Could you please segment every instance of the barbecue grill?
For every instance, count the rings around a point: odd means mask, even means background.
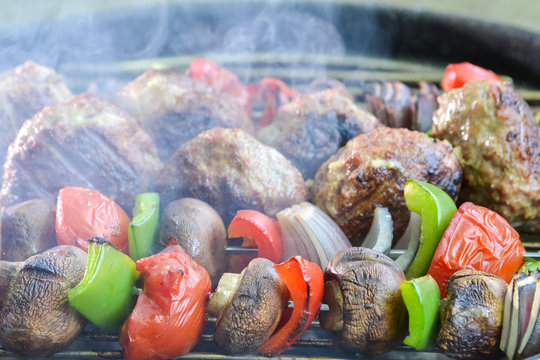
[[[446,63],[467,60],[487,67],[512,78],[518,90],[536,112],[540,107],[540,61],[540,34],[476,19],[402,8],[361,4],[346,1],[329,4],[320,2],[270,3],[240,1],[226,2],[161,2],[157,5],[143,5],[111,10],[97,10],[90,14],[75,14],[54,20],[29,24],[0,32],[0,70],[7,70],[29,59],[55,68],[64,77],[74,93],[85,91],[92,82],[102,87],[113,86],[115,81],[129,81],[150,68],[184,70],[196,56],[211,58],[236,73],[243,82],[251,82],[267,76],[278,77],[301,91],[314,78],[327,77],[343,81],[360,102],[363,98],[365,82],[379,80],[398,80],[414,87],[418,81],[439,82]],[[68,350],[57,353],[52,358],[122,358],[117,335],[107,334],[89,325]],[[355,355],[340,352],[334,348],[330,335],[315,321],[304,335],[289,349],[283,353],[282,358],[351,358]],[[182,359],[261,358],[255,355],[227,356],[213,342],[214,317],[210,319],[199,344]],[[447,359],[436,351],[419,353],[403,345],[396,351],[381,355],[378,359]],[[540,236],[522,234],[527,244],[527,256],[540,258]],[[228,253],[252,252],[257,250],[242,249],[230,245]],[[0,357],[11,358],[12,354],[0,348]],[[393,250],[391,256],[395,258],[401,250]],[[299,23],[306,29],[297,31]]]

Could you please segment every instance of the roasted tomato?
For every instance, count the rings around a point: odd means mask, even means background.
[[[180,356],[189,352],[199,340],[205,327],[207,316],[206,308],[211,289],[210,277],[205,269],[193,261],[191,257],[184,252],[180,246],[170,245],[158,254],[137,261],[136,266],[141,275],[144,291],[139,297],[133,311],[121,329],[120,340],[124,358],[132,360],[157,359],[165,359]]]
[[[108,240],[119,250],[128,255],[129,248],[128,239],[128,230],[130,221],[129,217],[122,208],[111,199],[101,194],[99,191],[77,187],[66,186],[59,191],[57,199],[56,218],[56,236],[58,244],[63,245],[75,245],[88,252],[88,244],[87,240],[92,237],[102,237]]]
[[[509,282],[514,274],[521,266],[525,249],[519,239],[519,235],[502,216],[488,209],[469,202],[462,204],[452,219],[437,248],[428,272],[438,283],[442,298],[446,297],[446,285],[451,276],[458,270],[471,269],[482,271],[496,275]]]

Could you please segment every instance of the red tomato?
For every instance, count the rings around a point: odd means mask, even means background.
[[[452,219],[439,244],[432,261],[428,272],[437,282],[441,291],[441,298],[446,297],[446,285],[452,274],[461,269],[474,269],[490,273],[498,276],[509,282],[521,265],[525,249],[519,239],[519,235],[502,216],[486,208],[467,202],[462,204]]]
[[[167,247],[160,253],[141,259],[137,263],[137,270],[141,272],[144,291],[139,297],[132,313],[123,325],[120,336],[120,344],[123,349],[123,358],[133,360],[158,359],[167,359],[187,354],[196,344],[202,335],[206,322],[207,317],[206,308],[211,289],[210,277],[205,269],[193,261],[191,257],[184,252],[181,247],[176,245]]]
[[[273,335],[263,344],[256,350],[260,353],[269,356],[275,356],[280,354],[295,342],[304,332],[309,326],[319,311],[324,291],[324,284],[323,273],[319,266],[302,258],[297,256],[275,266],[276,270],[287,286],[290,293],[290,297],[294,305],[292,309],[287,308],[281,317],[279,325]]]
[[[253,107],[253,102],[259,102],[265,107],[259,121],[259,126],[265,126],[270,124],[280,106],[288,103],[299,96],[297,92],[282,81],[276,78],[263,78],[256,83],[250,84],[246,86]]]
[[[228,238],[236,238],[240,237],[244,238],[243,247],[256,245],[258,249],[258,257],[266,258],[276,263],[281,261],[283,251],[283,247],[279,223],[259,211],[253,210],[238,210],[235,216],[228,227]],[[231,256],[232,272],[239,272],[246,266],[253,257],[248,255]]]
[[[129,246],[128,237],[128,230],[130,219],[123,209],[111,199],[103,195],[99,191],[76,187],[66,186],[59,191],[57,199],[56,214],[56,236],[58,244],[73,245],[78,246],[87,252],[88,246],[87,240],[92,237],[98,236],[108,239],[119,250],[128,255]]]
[[[217,63],[208,59],[196,58],[190,65],[186,71],[186,75],[196,79],[202,80],[214,88],[233,97],[239,101],[249,114],[251,114],[251,108],[249,96],[247,91],[236,75],[227,69],[221,66]]]
[[[448,65],[441,81],[441,87],[447,92],[453,89],[459,88],[469,81],[485,80],[502,81],[498,75],[491,71],[464,61],[463,63],[453,64]]]

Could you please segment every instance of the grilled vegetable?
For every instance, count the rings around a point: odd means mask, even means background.
[[[125,359],[165,359],[183,355],[190,351],[197,342],[202,334],[207,318],[206,307],[211,288],[210,278],[206,270],[195,262],[180,247],[176,245],[165,248],[162,252],[137,261],[137,270],[141,272],[141,277],[144,288],[133,311],[122,327],[120,341]]]
[[[501,336],[500,347],[505,353],[510,360],[514,358],[521,359],[530,357],[540,353],[540,344],[538,340],[540,336],[540,324],[538,321],[538,317],[540,306],[540,274],[536,269],[526,273],[522,272],[516,273],[508,287],[505,303],[502,335]]]
[[[283,258],[288,258],[296,256],[300,256],[319,265],[321,268],[325,268],[330,258],[337,252],[343,249],[350,248],[351,244],[343,232],[332,219],[316,206],[307,202],[303,202],[282,210],[276,215],[282,231],[283,245]]]
[[[485,80],[498,81],[502,81],[498,75],[491,71],[470,63],[468,62],[462,62],[464,63],[449,64],[446,68],[445,72],[441,81],[441,87],[447,92],[453,89],[460,88],[466,83],[472,81]]]
[[[87,251],[88,247],[87,239],[97,236],[103,237],[110,241],[118,249],[127,255],[129,250],[128,234],[128,230],[130,219],[123,209],[113,200],[103,195],[98,191],[79,187],[66,186],[59,191],[57,200],[56,219],[56,235],[58,244],[69,245],[75,245]]]
[[[56,245],[55,230],[55,208],[54,204],[44,200],[38,199],[33,199],[16,204],[8,207],[3,210],[1,221],[0,254],[0,259],[10,261],[23,261],[31,256],[44,251]]]
[[[498,214],[486,208],[468,202],[461,205],[458,211],[453,217],[438,246],[428,272],[438,282],[442,297],[446,295],[446,283],[453,273],[462,269],[474,269],[487,272],[499,276],[508,282],[521,265],[525,250],[519,239],[519,234]]]
[[[405,201],[408,209],[417,213],[421,216],[422,221],[418,249],[411,264],[407,267],[406,274],[407,278],[414,278],[426,275],[430,266],[431,260],[446,229],[457,209],[452,198],[446,192],[434,185],[412,179],[408,179],[405,185],[404,192]]]
[[[288,103],[299,96],[297,92],[282,81],[276,78],[263,78],[257,82],[246,86],[250,99],[252,108],[256,108],[259,102],[264,108],[263,112],[258,121],[258,126],[265,126],[271,123],[279,107]]]
[[[173,244],[179,244],[187,254],[192,257],[195,262],[202,266],[208,271],[214,287],[216,286],[227,265],[226,250],[226,232],[225,227],[221,218],[213,208],[203,201],[192,198],[184,198],[172,202],[166,208],[163,215],[160,233],[160,245],[164,247],[168,245],[173,238]]]
[[[134,286],[139,274],[135,268],[135,262],[128,256],[118,251],[107,239],[95,237],[88,240],[88,259],[86,272],[82,281],[75,287],[68,292],[69,304],[94,324],[107,331],[117,331],[134,307],[136,290]]]
[[[229,238],[234,238],[243,237],[242,247],[247,247],[256,246],[258,250],[258,257],[265,258],[277,263],[281,261],[283,252],[283,247],[280,227],[277,222],[259,211],[246,209],[247,210],[238,210],[235,216],[232,220],[227,230]],[[248,264],[252,257],[248,255],[233,255],[230,259],[231,266],[229,266],[231,272],[239,272]]]
[[[400,292],[400,283],[406,279],[403,272],[391,259],[380,253],[370,249],[356,247],[340,251],[334,255],[328,264],[325,271],[325,289],[323,302],[329,305],[329,312],[321,312],[319,317],[322,327],[334,333],[334,341],[337,345],[353,351],[370,354],[376,354],[391,351],[401,343],[406,334],[406,327],[407,311]]]
[[[155,253],[156,242],[159,226],[159,202],[160,198],[158,193],[142,193],[135,196],[135,206],[133,210],[133,218],[129,225],[128,231],[129,247],[129,253],[131,258],[136,261],[141,258],[149,256]]]
[[[261,354],[269,356],[279,355],[297,340],[309,326],[317,314],[320,307],[324,289],[323,276],[322,272],[319,266],[300,257],[294,257],[281,264],[275,265],[276,270],[287,286],[293,305],[293,310],[287,309],[280,320],[279,326],[275,333],[263,344],[256,350]]]
[[[49,356],[68,347],[78,336],[87,321],[74,309],[69,306],[68,297],[68,291],[75,286],[83,279],[87,257],[86,253],[77,247],[69,246],[58,246],[42,253],[31,257],[23,263],[12,263],[0,261],[0,287],[2,291],[0,297],[0,342],[5,349],[23,356]]]
[[[382,208],[378,207],[375,208],[373,221],[371,227],[362,244],[362,247],[369,248],[387,255],[392,245],[393,235],[393,223],[391,215],[387,208]]]
[[[219,347],[230,353],[243,353],[255,351],[261,345],[268,340],[278,325],[281,316],[287,304],[288,292],[287,287],[270,260],[261,258],[256,258],[250,262],[241,274],[225,274],[220,282],[209,304],[209,311],[217,316],[216,328],[214,338]]]
[[[402,282],[400,288],[403,298],[409,314],[409,335],[404,339],[404,343],[418,350],[422,350],[432,346],[434,342],[439,329],[439,312],[440,292],[437,284],[430,274],[422,277]]]
[[[502,354],[498,346],[503,322],[503,311],[507,285],[505,281],[497,276],[476,270],[461,270],[452,275],[448,283],[448,297],[443,304],[441,320],[441,330],[437,338],[438,345],[445,355],[458,359],[478,359],[483,358],[488,359],[499,358]]]

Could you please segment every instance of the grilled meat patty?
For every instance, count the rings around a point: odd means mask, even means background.
[[[126,112],[119,108],[89,95],[83,94],[74,97],[67,102],[47,107],[23,124],[9,150],[4,168],[3,184],[0,193],[0,206],[6,206],[29,199],[39,198],[55,202],[59,189],[68,185],[96,189],[106,195],[115,199],[124,210],[131,211],[134,195],[147,189],[151,179],[155,177],[161,166],[153,141]]]
[[[439,97],[439,108],[434,115],[433,124],[433,134],[438,138],[447,140],[451,143],[463,169],[464,179],[460,198],[490,208],[503,216],[514,226],[522,230],[536,232],[540,232],[540,130],[528,105],[514,89],[511,85],[504,83],[480,82],[473,82]]]
[[[234,98],[213,88],[202,81],[171,71],[160,71],[150,70],[128,84],[124,88],[118,95],[117,100],[119,105],[126,109],[138,120],[142,127],[155,141],[160,159],[165,162],[183,143],[204,131],[216,127],[240,128],[249,133],[253,133],[253,123],[242,105]]]
[[[157,180],[157,187],[162,196],[164,205],[179,198],[190,196],[208,202],[219,214],[227,225],[239,209],[255,209],[272,216],[282,209],[299,202],[308,200],[308,191],[301,174],[286,158],[273,148],[264,145],[240,129],[215,128],[204,132],[180,147],[165,165]]]
[[[263,128],[258,132],[258,138],[263,142],[276,148],[290,160],[302,173],[305,178],[312,178],[321,164],[325,161],[350,139],[359,134],[368,132],[383,125],[374,116],[362,110],[355,105],[352,100],[331,89],[317,93],[305,94],[280,108],[271,125]]]
[[[433,140],[423,133],[405,129],[379,128],[367,134],[361,134],[351,140],[321,166],[315,177],[312,189],[312,202],[329,214],[342,229],[354,246],[360,245],[371,225],[375,207],[386,207],[392,215],[394,223],[394,239],[397,240],[403,233],[408,223],[410,213],[406,206],[403,194],[405,182],[409,177],[437,185],[454,198],[458,195],[461,179],[461,168],[449,142]]]
[[[0,75],[0,163],[3,164],[5,159],[8,148],[11,143],[15,138],[17,132],[24,121],[30,118],[45,106],[68,100],[72,95],[61,77],[52,69],[51,69],[29,61],[11,70]]]

